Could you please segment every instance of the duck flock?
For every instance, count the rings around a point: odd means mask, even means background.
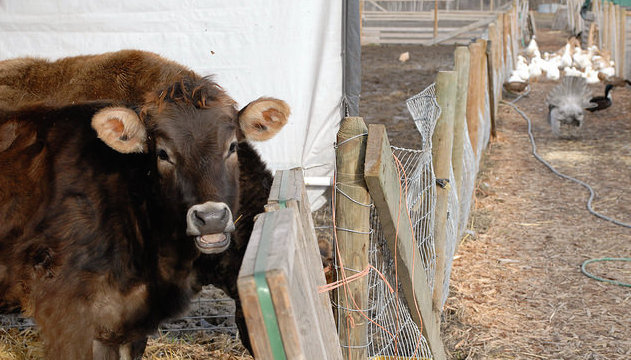
[[[516,67],[506,82],[516,88],[520,88],[531,80],[546,79],[556,81],[562,76],[575,76],[584,78],[588,84],[594,84],[604,81],[615,76],[615,63],[611,60],[609,51],[601,51],[595,46],[590,46],[585,50],[581,48],[580,41],[575,37],[571,37],[564,46],[554,53],[544,52],[542,56],[534,35],[525,50],[525,56],[519,54]]]

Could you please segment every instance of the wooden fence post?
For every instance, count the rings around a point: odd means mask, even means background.
[[[470,57],[468,47],[460,46],[456,48],[454,55],[455,69],[457,76],[456,103],[454,118],[454,133],[452,157],[452,165],[456,184],[455,184],[458,196],[461,196],[463,170],[464,168],[464,136],[469,136],[464,133],[466,117],[467,101],[467,96],[469,84],[469,71]]]
[[[489,81],[489,71],[488,67],[489,57],[487,53],[487,50],[492,44],[482,38],[475,41],[482,45],[480,67],[479,71],[481,75],[479,86],[480,97],[479,112],[479,123],[484,126],[485,132],[490,126],[490,114],[491,110],[490,106]],[[486,140],[487,133],[482,134],[478,134],[480,140]],[[481,150],[487,145],[485,144],[479,144]],[[481,153],[476,155],[481,156]]]
[[[495,124],[498,106],[498,99],[496,99],[497,89],[496,81],[497,77],[496,73],[497,69],[497,65],[496,60],[497,56],[497,52],[498,36],[496,24],[493,23],[488,26],[488,35],[489,39],[486,50],[487,60],[487,64],[489,104],[491,127],[491,136],[496,137],[496,126]]]
[[[432,151],[434,171],[437,179],[449,179],[450,176],[453,139],[456,86],[457,74],[453,71],[440,71],[436,78],[436,93],[437,101],[442,110],[437,122],[432,138]],[[449,186],[436,188],[437,197],[435,211],[435,224],[434,231],[436,258],[436,271],[433,294],[433,305],[436,312],[441,313],[446,261],[445,257],[446,251],[447,219]]]
[[[618,34],[618,39],[617,43],[618,47],[617,51],[618,55],[618,59],[616,61],[616,75],[624,78],[624,62],[625,40],[626,34],[625,30],[626,14],[626,10],[622,7],[620,5],[616,5],[618,12],[616,18],[616,30]]]
[[[470,139],[474,153],[477,157],[478,137],[479,126],[480,120],[481,101],[482,94],[480,91],[480,84],[482,83],[481,68],[483,52],[482,51],[482,44],[477,42],[469,45],[470,60],[469,83],[467,98],[466,120]]]
[[[608,18],[609,7],[609,3],[605,1],[602,5],[602,14],[603,14],[602,18],[601,29],[598,30],[601,34],[601,41],[600,48],[604,50],[605,49],[607,49],[609,43],[608,40],[609,27],[607,26]]]
[[[512,59],[512,52],[510,51],[511,43],[511,36],[510,31],[511,29],[510,12],[506,12],[502,15],[503,17],[503,32],[502,30],[503,40],[502,55],[503,61],[502,74],[503,72],[502,79],[506,78],[512,69],[514,65]]]
[[[627,29],[626,25],[627,19],[627,10],[623,8],[620,15],[621,26],[620,30],[621,36],[621,47],[620,45],[621,53],[621,57],[622,61],[616,67],[620,69],[619,76],[626,78],[626,74],[627,66],[626,62],[627,58],[626,56],[627,42]]]
[[[364,167],[367,137],[367,128],[362,118],[358,117],[348,117],[343,120],[337,135],[337,141],[338,147],[336,151],[337,181],[335,212],[336,210],[337,242],[340,253],[338,275],[346,269],[346,277],[356,274],[351,269],[358,271],[364,270],[368,265],[368,256],[370,225],[370,205],[371,201],[364,178]],[[337,316],[338,321],[339,337],[344,359],[362,360],[367,358],[367,320],[359,311],[346,311],[342,309],[352,309],[364,311],[368,308],[368,278],[364,277],[339,288],[336,292],[337,301],[340,306]]]

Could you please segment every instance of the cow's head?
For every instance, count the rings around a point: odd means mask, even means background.
[[[223,252],[230,245],[230,233],[235,230],[234,220],[238,213],[239,180],[238,143],[245,140],[266,140],[274,136],[286,123],[290,112],[286,102],[270,98],[262,98],[252,102],[240,111],[236,109],[234,101],[219,87],[208,78],[200,79],[185,79],[149,97],[139,114],[127,108],[116,107],[103,109],[93,117],[92,125],[102,140],[115,150],[123,153],[142,152],[148,154],[156,175],[150,175],[155,181],[155,191],[165,214],[176,217],[175,222],[193,238],[198,249],[203,253],[209,254]]]

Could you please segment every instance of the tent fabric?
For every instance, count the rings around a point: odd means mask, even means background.
[[[273,96],[287,101],[293,110],[288,125],[271,141],[254,144],[271,170],[301,167],[305,169],[305,176],[332,176],[335,157],[333,145],[342,113],[343,85],[343,0],[321,1],[270,0],[264,1],[234,0],[164,0],[108,1],[86,0],[0,0],[0,60],[17,57],[32,56],[53,59],[70,56],[92,54],[131,48],[152,51],[186,66],[202,75],[211,75],[242,106],[261,96]]]

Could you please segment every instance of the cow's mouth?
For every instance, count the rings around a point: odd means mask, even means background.
[[[219,253],[225,251],[229,247],[231,238],[231,234],[228,232],[225,233],[209,234],[197,236],[195,238],[195,243],[200,252],[207,254],[212,254]]]

